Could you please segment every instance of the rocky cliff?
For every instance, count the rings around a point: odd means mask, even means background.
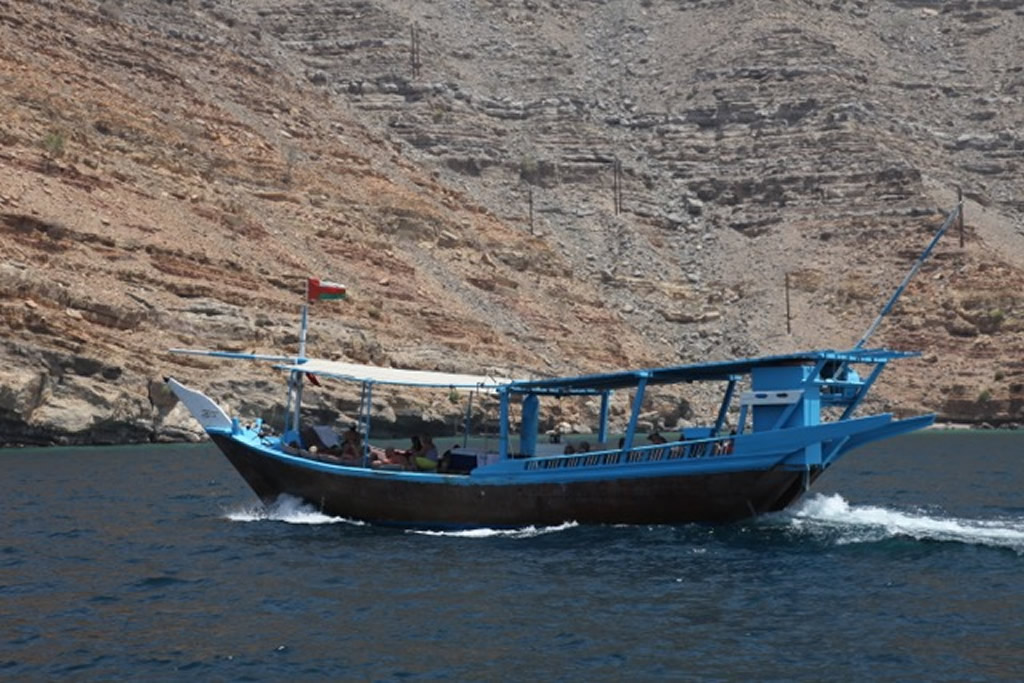
[[[315,275],[348,283],[351,301],[314,309],[309,351],[315,355],[426,369],[546,374],[668,364],[854,343],[927,241],[961,186],[967,198],[965,234],[949,234],[873,341],[879,345],[923,350],[923,358],[890,369],[876,390],[876,403],[902,414],[933,409],[945,420],[995,424],[1024,423],[1024,206],[1020,169],[1024,139],[1023,2],[597,1],[404,3],[390,0],[123,2],[0,0],[0,441],[7,443],[97,443],[198,437],[195,426],[164,393],[159,378],[167,373],[199,384],[234,408],[279,418],[280,378],[272,369],[169,355],[171,346],[294,352],[304,277]],[[448,423],[462,408],[443,397],[378,395],[377,414],[398,429]],[[673,423],[708,410],[704,393],[655,397],[648,420]],[[307,396],[325,420],[353,414],[359,396],[344,387]],[[566,404],[562,418],[587,428],[593,406]],[[787,333],[784,283],[791,281],[791,331]]]

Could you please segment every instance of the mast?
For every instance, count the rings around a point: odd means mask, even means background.
[[[862,348],[870,337],[874,333],[884,317],[890,312],[903,292],[930,254],[940,239],[957,218],[962,219],[963,200],[962,192],[958,187],[958,201],[954,209],[950,211],[947,217],[932,239],[883,308],[864,334],[853,348],[858,349]]]

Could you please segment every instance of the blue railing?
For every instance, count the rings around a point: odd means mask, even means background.
[[[641,463],[687,459],[705,458],[731,455],[735,436],[725,436],[642,446],[626,451],[619,449],[532,458],[525,461],[524,469],[528,471],[603,466],[631,465]]]

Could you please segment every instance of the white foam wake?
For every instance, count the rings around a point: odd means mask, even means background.
[[[1024,518],[978,519],[966,519],[942,516],[923,511],[902,511],[883,507],[851,505],[839,494],[827,495],[815,494],[787,515],[789,524],[794,529],[830,537],[840,544],[874,542],[896,537],[905,537],[921,540],[954,542],[1012,549],[1019,554],[1024,554]]]
[[[443,536],[475,539],[500,537],[517,538],[531,538],[547,534],[561,532],[578,526],[577,522],[567,522],[556,526],[540,527],[530,526],[511,529],[503,529],[481,528],[452,531],[410,530],[409,533],[436,536]]]
[[[345,523],[356,525],[362,525],[363,523],[343,518],[326,515],[300,499],[285,495],[280,497],[270,506],[259,505],[246,507],[235,510],[227,511],[225,515],[230,521],[245,522],[273,521],[304,525],[311,525]]]
[[[326,515],[300,499],[282,494],[274,504],[268,506],[262,505],[247,506],[225,512],[225,517],[231,521],[242,522],[272,521],[298,525],[345,524],[356,526],[366,526],[365,522]],[[579,526],[574,521],[548,527],[536,527],[532,526],[510,529],[499,529],[483,528],[447,531],[414,530],[410,528],[406,533],[467,538],[490,538],[495,537],[528,538],[566,530]]]

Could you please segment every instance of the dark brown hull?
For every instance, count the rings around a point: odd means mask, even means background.
[[[798,499],[804,490],[802,473],[780,469],[687,475],[637,476],[566,483],[473,483],[469,476],[434,477],[420,481],[387,473],[365,476],[327,472],[270,456],[225,436],[213,435],[213,439],[261,500],[269,504],[283,494],[302,499],[328,515],[375,523],[428,528],[474,527],[519,527],[529,525],[554,525],[565,522],[646,524],[650,523],[729,522],[783,509]]]

